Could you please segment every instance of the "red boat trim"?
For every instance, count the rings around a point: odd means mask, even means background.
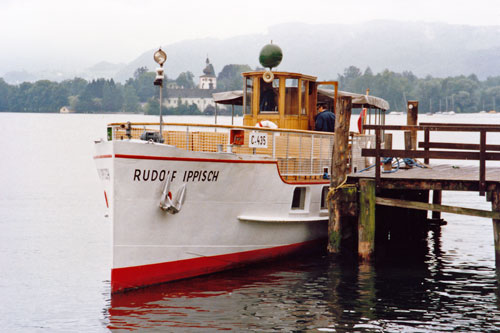
[[[269,164],[275,164],[277,161],[264,161],[258,160],[260,161],[248,160],[236,160],[216,159],[198,158],[176,157],[152,156],[134,155],[116,154],[115,156],[116,158],[135,159],[159,160],[183,161],[204,162],[227,163],[246,163]]]
[[[290,182],[284,179],[279,170],[277,161],[251,160],[243,160],[221,159],[211,159],[197,158],[177,157],[153,156],[137,155],[119,154],[115,154],[115,158],[130,159],[154,160],[175,161],[200,162],[228,163],[240,163],[263,164],[274,164],[282,181],[283,182],[290,185],[299,185],[322,184],[329,184],[329,181],[319,181]],[[99,155],[94,157],[94,159],[105,158],[112,158],[112,155]]]
[[[225,270],[251,263],[275,258],[303,250],[316,248],[324,245],[324,239],[323,239],[263,249],[221,255],[206,257],[202,257],[177,261],[146,265],[112,269],[111,276],[111,292],[114,293],[151,285],[203,275]]]
[[[94,156],[94,159],[111,158],[114,157],[110,154],[108,155],[100,155]]]

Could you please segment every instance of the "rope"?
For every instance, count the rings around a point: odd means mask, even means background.
[[[412,167],[414,166],[422,168],[426,168],[427,166],[423,164],[416,160],[409,158],[404,158],[403,160],[406,165]]]
[[[326,199],[329,210],[331,208],[329,203],[333,202],[334,197],[338,191],[339,190],[342,188],[356,187],[358,185],[354,184],[346,184],[347,180],[347,175],[342,182],[342,183],[335,187],[330,187]]]
[[[388,157],[390,158],[386,158],[382,159],[381,164],[385,164],[390,162],[394,159],[397,161],[392,163],[392,167],[396,166],[395,170],[386,171],[382,171],[382,173],[392,173],[397,172],[400,168],[400,159],[398,158]],[[431,167],[427,165],[416,160],[409,158],[403,158],[403,161],[407,166],[412,167],[429,168]],[[376,164],[373,164],[357,172],[358,173],[360,173],[370,169],[376,166]]]

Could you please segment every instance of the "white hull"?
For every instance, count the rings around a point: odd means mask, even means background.
[[[297,250],[318,240],[326,238],[327,230],[328,210],[320,208],[322,190],[330,181],[288,182],[281,177],[275,160],[255,155],[240,155],[225,153],[185,151],[171,146],[136,140],[122,140],[96,143],[96,166],[103,182],[113,224],[113,261],[112,292],[171,280],[204,274],[246,263],[277,256]],[[186,183],[185,201],[179,213],[171,214],[159,208],[161,195],[168,177],[173,175],[170,191],[174,194]],[[295,187],[305,187],[305,195],[302,209],[292,209],[292,199]]]

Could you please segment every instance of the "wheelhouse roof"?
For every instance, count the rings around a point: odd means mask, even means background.
[[[376,96],[359,94],[341,91],[338,91],[338,97],[346,96],[350,96],[353,98],[352,103],[353,108],[363,108],[363,107],[383,110],[385,111],[389,109],[389,103],[385,100]],[[243,105],[243,90],[236,90],[234,91],[229,91],[225,92],[213,93],[213,98],[215,102],[219,104],[234,105]],[[318,94],[332,99],[334,98],[334,90],[328,89],[318,88]]]
[[[300,78],[305,79],[312,81],[316,81],[317,77],[300,73],[290,72],[272,71],[272,73],[276,76],[285,76],[292,79],[296,78],[296,79]],[[242,72],[242,76],[246,77],[251,76],[261,76],[266,72],[262,70],[263,71]]]

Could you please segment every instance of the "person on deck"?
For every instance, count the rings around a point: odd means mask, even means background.
[[[317,106],[317,110],[318,112],[315,121],[315,131],[334,132],[335,130],[335,114],[326,108],[326,104],[324,103],[318,103]]]

